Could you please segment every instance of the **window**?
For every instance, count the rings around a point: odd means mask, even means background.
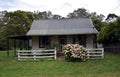
[[[77,35],[73,36],[73,44],[79,44],[84,46],[85,48],[86,46],[86,35]]]
[[[62,36],[64,35],[60,36],[59,37],[59,44],[61,45],[65,45],[67,43],[66,36]]]
[[[51,41],[51,37],[49,36],[40,36],[39,39],[39,48],[45,48],[45,47],[50,45]]]

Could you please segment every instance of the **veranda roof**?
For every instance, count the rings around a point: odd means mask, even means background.
[[[26,40],[31,39],[31,37],[26,35],[12,35],[7,38],[11,39],[22,40]]]
[[[94,34],[98,33],[98,32],[94,26],[90,18],[75,18],[73,19],[67,19],[53,20],[35,20],[33,21],[31,29],[28,31],[27,35],[31,36],[38,35],[67,35],[82,34]]]

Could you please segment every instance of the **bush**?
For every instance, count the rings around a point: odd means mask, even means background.
[[[85,61],[86,59],[86,50],[82,45],[76,44],[68,44],[63,46],[63,51],[65,55],[65,60],[68,61]]]

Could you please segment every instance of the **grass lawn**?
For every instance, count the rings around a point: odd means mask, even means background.
[[[45,60],[37,62],[31,61],[22,62],[18,62],[16,57],[13,57],[13,54],[10,54],[10,57],[8,57],[6,56],[6,52],[0,51],[0,77],[120,77],[120,54],[105,53],[105,58],[101,60],[88,60],[85,62],[70,62],[60,61],[50,60],[52,61]]]

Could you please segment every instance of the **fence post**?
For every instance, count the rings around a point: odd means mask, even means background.
[[[34,56],[34,60],[36,60],[36,51],[33,52]]]
[[[18,61],[20,61],[20,53],[18,49]]]
[[[104,58],[104,49],[102,47],[101,51],[102,49],[102,58]]]
[[[87,49],[87,59],[89,59],[89,49]]]
[[[57,59],[57,55],[56,46],[54,49],[54,55],[55,61]]]

